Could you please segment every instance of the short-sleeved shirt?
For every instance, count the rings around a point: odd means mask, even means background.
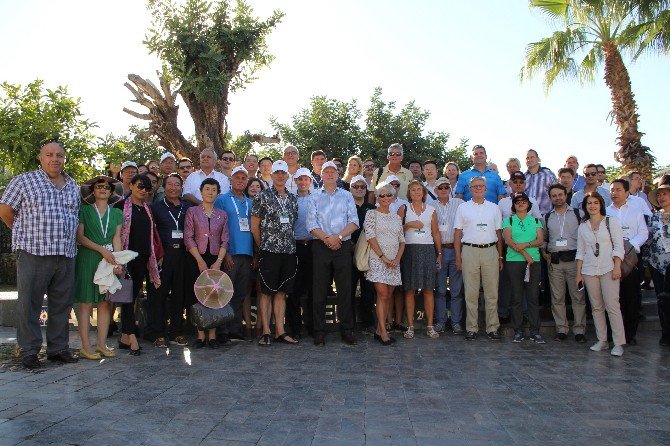
[[[227,193],[219,196],[214,202],[214,206],[225,211],[228,216],[228,228],[229,232],[228,251],[229,255],[253,255],[253,237],[250,231],[251,218],[252,200],[244,195],[241,200],[231,192]],[[240,219],[246,219],[247,230],[243,231],[240,225]]]
[[[188,176],[184,183],[183,191],[183,195],[191,194],[199,200],[202,200],[202,196],[200,190],[200,186],[205,179],[210,178],[216,179],[220,186],[220,195],[227,193],[230,189],[230,180],[222,173],[214,170],[207,175],[201,170],[197,170]]]
[[[454,220],[454,229],[462,229],[462,242],[474,244],[486,244],[498,242],[498,235],[496,231],[501,229],[502,219],[499,207],[495,204],[489,201],[485,200],[481,204],[471,200],[460,204],[456,211],[456,216]]]
[[[191,205],[187,202],[181,199],[179,205],[175,205],[170,201],[164,198],[161,201],[154,201],[151,207],[155,224],[163,245],[170,245],[179,244],[183,246],[183,239],[184,223],[186,212]]]
[[[542,220],[535,217],[529,214],[521,221],[515,213],[513,216],[503,219],[503,230],[506,228],[511,228],[511,232],[512,240],[517,243],[530,243],[537,239],[537,229],[543,229]],[[508,247],[506,258],[507,261],[527,261],[522,254]],[[540,261],[539,247],[529,247],[524,250],[536,261]]]
[[[408,169],[403,167],[397,172],[393,172],[389,170],[389,166],[388,164],[381,169],[381,176],[380,173],[380,169],[376,169],[371,180],[370,190],[375,190],[378,184],[384,183],[388,176],[393,175],[397,177],[400,181],[400,187],[396,197],[405,199],[407,196],[407,190],[409,182],[413,180],[413,173]]]
[[[76,254],[76,233],[79,223],[79,212],[81,200],[78,187],[74,180],[65,174],[66,181],[62,189],[57,189],[43,170],[39,169],[16,176],[10,181],[3,194],[0,202],[12,208],[15,212],[14,223],[12,231],[12,249],[25,251],[35,256],[60,255],[73,259]]]
[[[251,215],[260,219],[261,250],[277,253],[294,254],[296,249],[293,229],[298,217],[298,210],[297,199],[295,195],[286,191],[286,195],[283,200],[275,188],[271,187],[262,191],[255,196],[252,207]],[[289,219],[285,222],[281,222],[285,218]]]
[[[470,180],[474,177],[485,177],[487,189],[485,195],[485,199],[497,205],[499,196],[507,194],[502,180],[497,172],[491,170],[487,167],[484,172],[479,171],[473,166],[472,168],[463,172],[459,176],[455,193],[463,195],[463,201],[469,201],[472,197],[469,187]]]

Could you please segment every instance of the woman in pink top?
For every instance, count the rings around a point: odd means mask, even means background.
[[[214,207],[214,202],[220,192],[220,185],[214,178],[206,178],[199,187],[202,195],[202,205],[190,207],[186,212],[184,227],[184,243],[186,248],[191,255],[189,266],[191,281],[189,281],[191,291],[199,274],[208,269],[220,270],[222,262],[226,254],[229,234],[228,233],[227,214],[223,211]],[[219,348],[216,338],[216,328],[208,330],[209,339],[206,343],[204,330],[198,329],[198,338],[193,344],[193,348],[203,348],[206,344],[211,348]]]

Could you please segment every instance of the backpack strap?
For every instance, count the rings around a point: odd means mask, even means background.
[[[611,240],[612,247],[614,247],[613,242],[613,240],[610,228],[609,217],[606,216],[605,218],[606,228],[610,237],[610,242]]]
[[[513,220],[512,216],[511,215],[509,218],[509,222],[511,228]]]
[[[578,208],[573,208],[573,210],[577,219],[578,223],[579,224],[581,220],[581,216]]]

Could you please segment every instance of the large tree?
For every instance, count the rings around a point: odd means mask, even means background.
[[[545,92],[549,90],[558,78],[576,78],[582,83],[593,83],[600,66],[604,64],[604,80],[611,93],[612,110],[611,114],[618,131],[618,149],[614,158],[621,163],[625,170],[640,170],[647,179],[651,177],[654,161],[649,148],[641,144],[642,134],[638,128],[639,117],[629,74],[621,53],[637,56],[645,49],[665,51],[664,40],[663,28],[653,26],[667,14],[668,0],[530,0],[530,6],[545,14],[562,28],[546,38],[528,45],[525,64],[521,71],[522,81],[539,73],[544,73]]]
[[[37,80],[25,86],[4,83],[0,85],[0,172],[9,177],[37,168],[39,164],[37,159],[42,141],[53,138],[59,138],[66,146],[67,156],[66,171],[77,181],[87,180],[95,171],[96,158],[95,141],[92,130],[96,125],[85,118],[80,110],[81,100],[70,96],[66,87],[60,86],[54,89],[45,88],[43,81]]]
[[[135,97],[134,101],[146,107],[149,113],[139,113],[126,109],[127,113],[150,122],[148,130],[157,136],[160,144],[179,154],[196,158],[199,150],[205,147],[213,147],[220,153],[225,147],[227,129],[226,118],[228,111],[230,93],[243,88],[254,80],[256,73],[272,61],[273,57],[268,51],[266,39],[284,15],[277,10],[267,20],[261,20],[254,16],[251,8],[242,0],[234,2],[223,0],[212,2],[201,0],[187,0],[183,3],[172,0],[149,0],[147,5],[154,20],[144,43],[152,54],[156,54],[164,63],[163,71],[159,73],[159,85],[134,74],[128,76],[130,83],[125,84]],[[194,122],[196,147],[184,137],[177,125],[178,106],[176,102],[177,95],[181,96]]]

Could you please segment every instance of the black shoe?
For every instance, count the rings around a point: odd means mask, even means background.
[[[659,341],[659,345],[662,346],[670,346],[670,336],[663,336]]]
[[[465,336],[465,340],[470,341],[472,341],[476,339],[477,335],[475,332],[468,331]]]
[[[130,344],[123,343],[120,339],[118,342],[118,348],[120,349],[129,350],[130,348]]]
[[[356,345],[357,343],[357,341],[355,337],[351,334],[342,334],[341,339],[342,337],[342,341],[348,345]]]
[[[129,351],[129,354],[132,356],[140,356],[141,352],[141,348],[139,348],[135,350],[131,348]]]
[[[211,339],[207,342],[207,346],[212,349],[218,349],[219,347],[219,342],[215,339]]]
[[[400,332],[404,333],[405,332],[407,331],[407,327],[401,324],[395,323],[393,323],[391,327],[391,331]]]
[[[205,346],[205,342],[203,340],[197,339],[193,342],[192,347],[192,348],[197,349],[203,348]]]
[[[41,367],[41,364],[39,360],[37,355],[33,354],[34,355],[28,355],[22,358],[22,364],[25,368],[30,369],[37,369]]]
[[[487,333],[487,335],[488,339],[493,340],[500,340],[502,339],[500,335],[497,331],[493,331],[495,332],[491,332]]]
[[[313,342],[315,346],[325,346],[325,340],[324,336],[320,335],[315,335],[314,338]]]
[[[575,341],[578,343],[586,343],[587,341],[587,340],[584,334],[576,334],[575,337]]]
[[[62,351],[52,355],[47,355],[47,359],[51,361],[66,363],[74,363],[78,362],[79,358],[75,356],[68,350],[62,350]]]
[[[567,335],[564,333],[557,333],[554,338],[555,341],[563,341],[567,339]]]

